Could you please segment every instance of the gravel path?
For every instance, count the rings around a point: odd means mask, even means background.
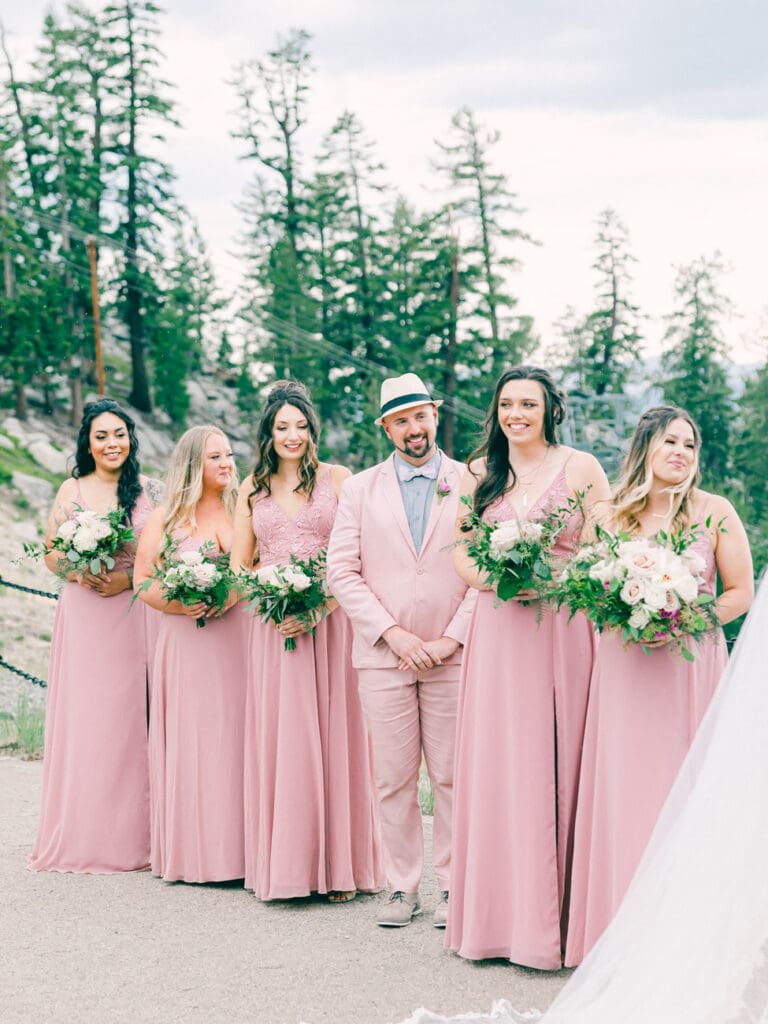
[[[24,864],[35,834],[42,764],[0,757],[0,1020],[5,1024],[335,1024],[386,1024],[406,1018],[420,1005],[442,1013],[489,1009],[494,999],[507,998],[519,1009],[547,1007],[561,987],[568,973],[550,974],[522,969],[497,961],[471,965],[445,950],[427,912],[406,929],[385,931],[373,924],[378,897],[360,897],[348,905],[332,906],[317,899],[263,904],[236,886],[198,886],[162,883],[147,872],[107,876],[32,873]],[[423,886],[426,907],[431,911],[436,893],[433,876]]]

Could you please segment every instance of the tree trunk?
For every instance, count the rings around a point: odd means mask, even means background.
[[[127,216],[126,235],[126,264],[125,273],[126,295],[126,318],[129,336],[132,368],[132,387],[128,401],[140,411],[151,412],[152,406],[144,350],[144,327],[141,305],[140,276],[137,257],[138,227],[136,159],[137,155],[137,70],[135,60],[133,19],[131,5],[126,3],[126,24],[129,64],[128,77],[129,99],[128,183],[126,197]]]
[[[28,404],[27,397],[22,376],[16,380],[14,386],[14,393],[15,415],[18,420],[26,420],[28,416]]]

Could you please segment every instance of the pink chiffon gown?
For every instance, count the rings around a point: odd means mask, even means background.
[[[283,638],[273,626],[254,616],[251,627],[248,688],[246,706],[245,819],[245,883],[261,900],[284,899],[334,891],[377,891],[384,883],[374,785],[371,747],[364,723],[351,656],[351,625],[339,607],[318,625],[315,636],[300,635],[295,651],[285,652]],[[338,502],[328,472],[319,476],[312,499],[291,520],[271,496],[255,495],[252,519],[262,566],[289,563],[291,553],[303,560],[327,546]]]
[[[64,584],[57,606],[52,639],[46,709],[42,799],[38,833],[29,865],[36,870],[106,873],[143,869],[149,865],[150,841],[147,718],[147,659],[144,605],[131,605],[131,590],[105,599],[73,582]],[[133,511],[132,523],[137,539],[153,507],[143,490]],[[115,568],[123,570],[133,566],[134,549],[118,554]],[[86,508],[78,488],[77,503]]]
[[[501,958],[534,968],[553,970],[561,968],[567,920],[568,894],[578,776],[590,675],[594,656],[594,635],[589,622],[579,614],[569,622],[567,611],[556,612],[537,603],[526,606],[512,600],[499,604],[494,593],[480,592],[465,644],[458,714],[452,833],[452,862],[446,945],[467,959]],[[569,497],[564,468],[528,513],[531,520],[551,508],[565,505]],[[581,514],[573,514],[557,540],[554,554],[565,557],[573,550],[582,524]],[[506,498],[501,498],[484,512],[485,520],[500,522],[518,517]]]
[[[576,825],[570,920],[566,957],[567,966],[576,966],[582,961],[614,916],[639,863],[663,805],[716,688],[728,658],[721,629],[692,647],[696,660],[692,663],[666,648],[653,649],[648,655],[637,645],[626,645],[615,632],[606,632],[600,637],[589,698]],[[712,550],[702,518],[694,547],[706,560],[704,589],[714,594],[716,569]]]
[[[245,877],[243,806],[244,732],[247,645],[249,618],[243,605],[236,605],[220,617],[209,618],[202,629],[188,616],[160,613],[152,675],[153,679],[149,739],[152,838],[151,865],[153,873],[168,881],[217,882]],[[179,550],[197,550],[200,545],[191,538],[181,539]]]

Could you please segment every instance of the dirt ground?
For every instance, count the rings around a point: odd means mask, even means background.
[[[442,948],[443,933],[433,928],[429,911],[405,930],[382,930],[374,924],[377,896],[360,897],[348,905],[332,906],[318,899],[262,904],[238,886],[166,884],[145,872],[110,876],[33,873],[25,865],[36,831],[42,764],[0,757],[0,1020],[5,1024],[251,1024],[386,1024],[403,1020],[422,1005],[442,1014],[489,1010],[495,999],[506,998],[519,1010],[548,1007],[569,973],[550,974],[523,969],[499,961],[471,964]],[[435,905],[435,881],[430,875],[422,889],[427,912]],[[432,822],[424,820],[428,838]]]

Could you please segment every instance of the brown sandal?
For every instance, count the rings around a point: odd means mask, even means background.
[[[355,899],[358,890],[352,890],[350,891],[331,891],[327,894],[328,902],[337,904],[350,902]]]

